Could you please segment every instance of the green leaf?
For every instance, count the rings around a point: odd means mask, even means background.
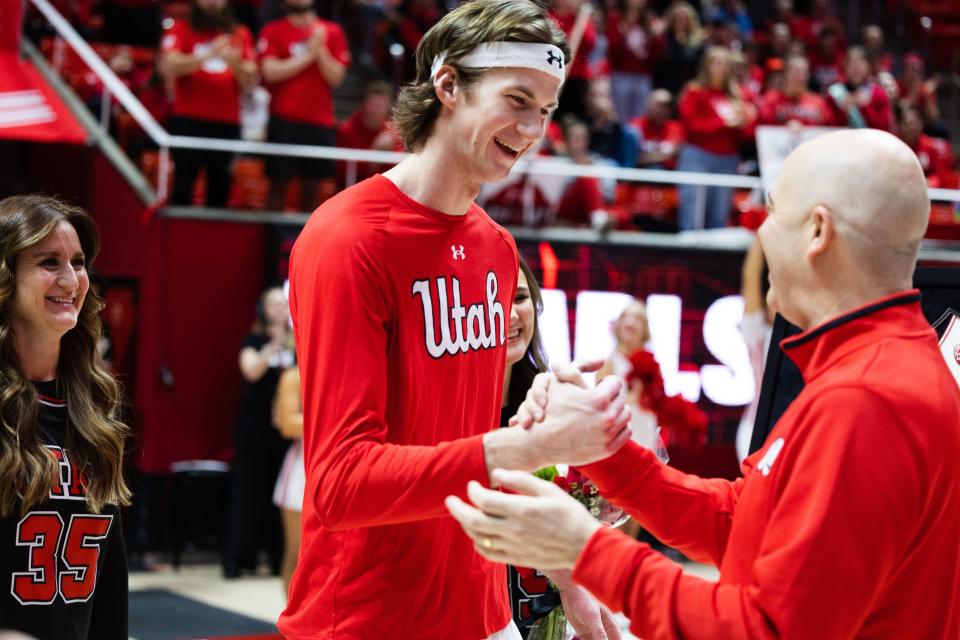
[[[542,468],[532,473],[539,478],[547,481],[551,483],[558,473],[555,466],[550,466],[548,467]]]

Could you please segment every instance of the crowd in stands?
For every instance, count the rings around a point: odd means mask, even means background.
[[[936,75],[928,74],[924,58],[902,42],[904,53],[891,51],[878,24],[867,24],[853,37],[828,0],[781,0],[747,6],[738,0],[550,0],[552,13],[578,50],[541,152],[573,163],[731,174],[757,173],[755,132],[757,125],[869,127],[895,132],[916,150],[932,186],[958,186],[948,129],[938,112]],[[61,2],[62,8],[88,38],[125,43],[107,60],[173,134],[238,139],[252,92],[269,93],[268,124],[250,137],[279,142],[399,150],[399,140],[388,127],[391,94],[415,73],[412,52],[427,29],[454,3],[437,0],[360,0],[316,3],[308,0],[196,0],[158,5],[155,0],[101,0],[99,15],[92,2]],[[565,180],[559,189],[536,194],[545,213],[534,222],[654,229],[722,227],[732,222],[731,188],[682,186],[678,189],[582,178]],[[364,178],[382,167],[341,165],[325,160],[273,156],[262,159],[266,195],[261,208],[307,210],[346,181]],[[175,154],[171,203],[206,203],[209,207],[244,206],[231,183],[231,155],[223,153],[179,149]],[[334,95],[352,66],[366,90],[357,111],[337,122]],[[506,223],[532,222],[521,213],[524,190],[512,185],[488,196],[498,217]],[[134,63],[125,45],[146,46],[157,45],[155,66]],[[584,4],[592,5],[589,19],[580,18]],[[291,181],[299,185],[298,195],[290,193]],[[91,89],[88,102],[99,99]]]

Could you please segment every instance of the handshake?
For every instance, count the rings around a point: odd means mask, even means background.
[[[530,471],[558,463],[580,466],[603,460],[617,451],[631,438],[631,411],[627,404],[624,382],[615,376],[606,376],[596,387],[588,388],[582,374],[599,368],[600,363],[573,364],[537,376],[517,414],[510,421],[510,426],[520,428],[503,430],[489,434],[485,442],[489,470],[499,467]]]

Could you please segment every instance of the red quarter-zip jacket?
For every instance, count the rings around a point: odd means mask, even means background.
[[[887,297],[783,342],[781,346],[801,369],[806,387],[779,420],[763,448],[744,461],[742,480],[700,479],[660,464],[651,453],[630,443],[610,459],[584,468],[608,498],[624,506],[659,538],[694,558],[721,567],[718,584],[682,574],[680,566],[614,530],[602,529],[589,540],[575,568],[574,579],[631,620],[631,631],[648,640],[656,638],[959,638],[960,632],[960,393],[938,351],[936,336],[921,314],[917,290]]]

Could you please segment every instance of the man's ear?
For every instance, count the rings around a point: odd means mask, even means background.
[[[808,244],[805,255],[808,262],[812,262],[824,254],[832,245],[836,237],[836,225],[832,211],[824,205],[816,205],[811,212]]]
[[[458,79],[456,70],[451,65],[443,65],[434,77],[434,87],[437,98],[446,107],[453,108],[456,103],[459,93],[457,90],[457,81]]]

